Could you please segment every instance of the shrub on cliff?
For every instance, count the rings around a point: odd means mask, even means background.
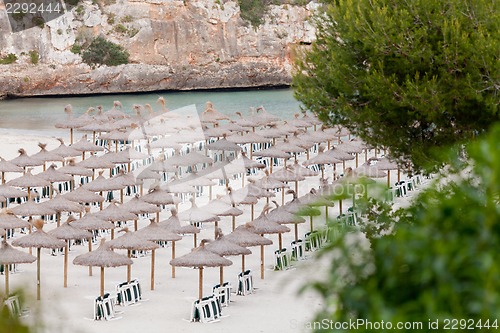
[[[11,53],[1,58],[0,59],[0,64],[11,64],[17,61],[17,56],[14,54]]]
[[[103,65],[108,66],[115,66],[128,63],[129,54],[124,48],[124,47],[109,41],[101,37],[98,37],[94,39],[86,50],[82,52],[82,60],[90,66],[94,67]]]

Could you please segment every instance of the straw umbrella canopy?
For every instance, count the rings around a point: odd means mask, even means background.
[[[152,242],[140,237],[136,232],[132,232],[127,228],[125,227],[118,232],[125,232],[122,236],[116,238],[108,242],[109,247],[112,249],[126,249],[128,254],[128,258],[131,258],[131,254],[132,250],[145,251],[153,250],[159,247],[156,243]],[[131,265],[128,265],[127,270],[127,282],[131,282]]]
[[[231,133],[231,130],[227,128],[223,127],[213,127],[211,128],[203,128],[203,133],[205,137],[206,141],[207,140],[211,138],[217,138],[222,137]]]
[[[75,202],[88,204],[93,203],[101,203],[105,201],[105,198],[102,196],[86,189],[82,187],[78,187],[77,189],[70,192],[64,194],[62,197],[68,200]]]
[[[60,156],[64,158],[80,156],[81,152],[66,145],[65,144],[63,139],[61,138],[57,138],[57,139],[60,143],[60,145],[56,148],[50,151],[52,153]]]
[[[21,167],[0,157],[0,171],[2,175],[2,184],[6,183],[5,182],[5,173],[8,172],[16,172],[20,173],[24,172],[24,169]]]
[[[84,212],[84,207],[78,203],[67,199],[64,197],[59,195],[54,198],[45,202],[44,205],[49,208],[53,209],[56,213],[56,220],[58,228],[60,224],[60,216],[62,212],[71,212],[80,213]]]
[[[36,203],[31,200],[19,205],[12,208],[11,207],[11,211],[16,215],[21,216],[33,216],[37,215],[41,216],[46,215],[52,215],[57,212],[51,208],[47,207],[46,203]]]
[[[265,213],[269,210],[270,206],[266,204],[260,216],[247,224],[246,223],[247,227],[251,227],[251,231],[262,236],[265,234],[279,234],[279,244],[281,250],[281,234],[285,232],[289,232],[291,230],[287,227],[279,224],[271,220],[266,217]],[[261,279],[264,279],[264,248],[261,244]]]
[[[154,213],[158,213],[161,212],[161,208],[153,204],[151,204],[141,200],[138,194],[137,194],[123,206],[124,209],[131,213],[139,215],[144,214]],[[135,219],[134,222],[134,228],[136,232],[138,229],[137,219]]]
[[[282,152],[293,153],[295,157],[295,160],[297,160],[297,153],[301,153],[306,151],[307,149],[289,142],[290,141],[286,140],[285,141],[281,143],[277,143],[274,147],[274,149],[276,149]]]
[[[233,142],[230,141],[225,138],[223,138],[207,145],[206,148],[210,150],[214,150],[229,151],[237,152],[241,150],[242,148]]]
[[[206,205],[201,208],[205,208],[211,213],[218,216],[230,216],[234,218],[234,217],[239,216],[243,214],[243,211],[226,202],[224,202],[220,200],[212,200]],[[234,229],[234,219],[233,221],[233,231]]]
[[[256,111],[257,113],[255,117],[262,123],[267,124],[273,122],[279,121],[280,119],[281,118],[277,116],[268,112],[267,111],[264,107],[265,106],[260,106],[256,108]]]
[[[11,210],[7,209],[0,211],[0,228],[7,230],[7,229],[24,228],[28,228],[32,225],[30,223],[16,216]]]
[[[11,243],[15,246],[24,247],[35,247],[37,250],[37,300],[40,300],[41,284],[40,274],[40,270],[41,248],[51,248],[49,249],[63,248],[66,244],[65,242],[54,237],[46,233],[43,229],[44,221],[39,219],[34,221],[33,225],[36,227],[36,231],[32,233],[15,240]]]
[[[276,172],[275,172],[269,176],[270,178],[283,182],[282,193],[282,205],[284,202],[284,196],[285,192],[284,190],[285,186],[284,182],[295,182],[295,190],[297,193],[298,189],[298,182],[306,179],[305,178],[305,177],[297,173],[291,172],[293,171],[288,170],[288,168],[283,168]]]
[[[326,214],[326,220],[328,220],[328,207],[334,207],[334,202],[328,199],[323,195],[317,192],[315,188],[312,188],[309,193],[299,198],[299,201],[305,206],[297,213],[301,216],[310,216],[310,231],[314,231],[313,222],[313,216],[318,216],[322,214],[316,207],[324,206]]]
[[[238,144],[250,144],[250,158],[254,157],[253,156],[253,143],[260,143],[262,144],[270,142],[270,139],[263,136],[254,132],[247,132],[242,135],[234,134],[230,136],[227,137],[227,140]]]
[[[378,169],[387,171],[387,186],[390,187],[390,171],[393,170],[398,170],[399,172],[399,166],[394,162],[389,160],[389,159],[385,157],[383,158],[378,160],[375,166]]]
[[[28,155],[24,149],[22,148],[21,148],[17,151],[19,152],[19,156],[9,161],[11,163],[20,167],[24,168],[32,166],[32,167],[37,166],[44,164],[44,161],[39,160]]]
[[[117,206],[115,202],[111,202],[106,208],[98,212],[94,213],[94,216],[101,219],[112,222],[134,220],[138,218],[136,214],[131,213],[121,207]],[[114,237],[114,229],[111,230],[111,239],[115,238]]]
[[[110,179],[110,182],[116,183],[117,184],[123,188],[120,188],[120,202],[123,203],[124,201],[124,192],[123,190],[127,187],[139,185],[143,183],[141,180],[137,180],[134,175],[133,173],[126,173],[124,169],[120,169],[117,175]]]
[[[82,186],[84,189],[95,192],[99,192],[102,196],[102,192],[109,191],[120,190],[127,186],[113,180],[113,178],[104,178],[101,171],[99,175],[97,178],[90,182]],[[102,202],[101,204],[101,210],[102,208]]]
[[[31,169],[27,169],[26,173],[22,176],[11,180],[11,181],[7,182],[7,185],[14,186],[23,187],[27,188],[28,196],[29,200],[31,196],[30,192],[30,188],[35,187],[42,187],[51,186],[50,182],[36,175],[32,175],[31,173]]]
[[[10,198],[27,197],[28,193],[11,186],[2,184],[1,186],[0,184],[0,196],[4,197],[5,198]]]
[[[254,119],[247,117],[243,117],[243,116],[240,112],[236,112],[234,113],[240,117],[233,122],[242,127],[249,127],[254,128],[260,126],[260,122],[255,119]]]
[[[90,169],[107,169],[114,168],[115,166],[116,165],[105,158],[106,155],[99,157],[96,155],[94,155],[82,161],[77,164],[78,166]]]
[[[164,228],[165,228],[174,233],[180,234],[182,235],[187,234],[191,234],[196,235],[201,231],[197,227],[190,224],[182,225],[178,216],[177,211],[174,207],[170,212],[171,216],[166,220],[160,221],[159,225]],[[196,238],[195,236],[194,244],[193,248],[196,247]]]
[[[340,149],[334,148],[327,150],[323,153],[331,157],[342,161],[343,165],[344,173],[346,168],[345,165],[345,161],[355,159],[355,156],[352,155]],[[334,174],[335,172],[335,167],[336,165],[334,163]]]
[[[137,231],[136,234],[140,237],[152,242],[165,242],[172,241],[172,259],[176,258],[175,257],[175,241],[181,240],[183,238],[181,236],[165,228],[162,228],[154,219],[150,219],[150,224],[147,226]],[[152,249],[151,268],[151,290],[154,290],[155,270],[155,249]]]
[[[5,297],[9,297],[9,269],[6,265],[27,263],[32,263],[37,259],[32,255],[24,252],[13,248],[4,238],[0,248],[0,265],[4,265],[5,279]]]
[[[46,150],[46,148],[47,144],[39,143],[38,146],[40,147],[40,151],[33,155],[32,154],[32,158],[43,161],[43,166],[45,171],[45,163],[48,162],[63,162],[64,158],[61,156],[50,151]]]
[[[84,167],[77,165],[74,159],[69,159],[67,164],[64,166],[58,169],[59,172],[75,176],[76,175],[80,176],[89,177],[93,176],[93,171],[85,167]]]
[[[217,123],[221,120],[229,120],[229,117],[221,113],[213,108],[213,104],[212,103],[208,101],[206,104],[205,109],[200,115],[200,119],[202,123]]]
[[[342,144],[337,145],[337,149],[340,149],[346,152],[351,154],[355,154],[356,162],[355,166],[358,167],[358,154],[362,152],[365,148],[366,150],[366,145],[361,141],[353,139],[353,140],[346,142],[340,143]]]
[[[324,152],[320,152],[316,156],[305,161],[303,163],[304,166],[308,166],[312,165],[317,164],[321,166],[321,178],[324,179],[324,165],[327,164],[333,164],[334,166],[334,174],[335,172],[337,163],[341,163],[344,161],[332,155],[333,154],[328,154]],[[335,173],[334,175],[334,181],[335,179]],[[348,156],[343,156],[346,157]]]
[[[246,225],[240,225],[233,231],[229,234],[225,236],[226,239],[239,245],[243,247],[246,247],[271,245],[273,242],[269,239],[252,232],[250,227]],[[245,270],[245,255],[242,255],[242,272],[246,271]]]
[[[194,267],[199,269],[199,299],[203,298],[203,269],[206,267],[212,267],[227,266],[232,265],[232,261],[222,257],[217,254],[206,249],[204,245],[206,242],[206,240],[202,240],[200,246],[194,249],[189,253],[180,257],[174,259],[170,261],[171,266],[188,267]]]
[[[134,264],[132,260],[126,256],[113,252],[105,242],[105,239],[101,239],[101,243],[99,247],[95,250],[78,256],[73,260],[73,264],[78,265],[99,267],[101,268],[100,291],[100,296],[104,298],[104,267],[116,267]]]
[[[104,148],[93,143],[88,141],[87,136],[88,135],[84,135],[79,141],[69,146],[70,148],[74,149],[83,153],[82,155],[83,157],[85,152],[91,152],[104,151]]]
[[[73,177],[72,176],[62,172],[56,170],[56,166],[57,165],[53,164],[45,171],[36,175],[37,176],[50,182],[50,186],[49,190],[50,194],[50,198],[52,198],[53,192],[53,183],[58,182],[69,182],[73,181]]]
[[[91,112],[89,111],[94,111],[94,109],[90,108],[85,114],[87,117],[82,116],[77,118],[74,118],[73,112],[71,103],[67,105],[65,106],[64,111],[68,116],[69,117],[65,120],[61,122],[55,124],[56,129],[57,128],[70,129],[70,136],[71,144],[73,141],[73,133],[74,129],[81,127],[87,124],[91,117],[87,114]]]
[[[275,201],[273,201],[277,207],[268,213],[266,217],[270,220],[280,224],[294,224],[294,228],[295,240],[298,241],[298,224],[305,222],[305,219],[301,217],[295,215],[295,213],[292,213],[286,210],[286,205],[279,207]],[[281,243],[280,247],[281,249]],[[280,241],[281,242],[281,238]]]
[[[218,229],[216,237],[214,241],[211,241],[205,245],[206,249],[219,255],[223,256],[249,255],[252,254],[251,250],[241,246],[237,244],[226,239],[220,229]],[[224,284],[223,267],[222,265],[220,268],[220,285]]]
[[[286,160],[292,156],[289,153],[275,147],[271,147],[252,154],[255,156],[270,157],[270,161],[269,165],[270,167],[270,171],[272,174],[273,158],[283,158],[285,162]]]
[[[180,203],[180,200],[169,193],[161,189],[159,186],[154,186],[156,187],[151,188],[147,194],[141,197],[141,201],[142,200],[148,203],[154,204],[158,206],[173,205]],[[158,211],[156,218],[159,222],[159,213]]]
[[[101,230],[110,230],[115,228],[115,225],[111,222],[105,220],[101,218],[95,216],[95,214],[91,214],[87,213],[86,215],[72,223],[73,227],[81,229],[90,231]]]
[[[359,167],[355,169],[353,169],[353,174],[354,176],[363,177],[361,176],[372,178],[381,178],[387,176],[387,173],[385,172],[381,169],[376,166],[372,166],[368,164],[364,164]]]
[[[67,286],[67,282],[68,260],[69,240],[77,240],[86,239],[90,242],[93,235],[89,232],[73,226],[71,222],[75,221],[74,216],[69,216],[65,223],[47,233],[51,235],[66,242],[64,249],[64,288],[68,287]]]
[[[188,210],[179,213],[179,219],[183,221],[187,221],[191,224],[204,223],[211,222],[215,222],[215,228],[217,228],[217,222],[221,220],[218,216],[211,213],[206,210],[207,209],[197,207],[194,198],[189,198],[192,205]]]

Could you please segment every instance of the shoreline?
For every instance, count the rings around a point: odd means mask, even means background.
[[[236,86],[232,87],[206,88],[164,89],[156,90],[158,89],[135,91],[107,92],[91,93],[48,94],[31,94],[27,95],[23,94],[7,93],[0,92],[0,101],[5,100],[14,100],[34,98],[61,98],[84,97],[115,96],[113,95],[144,95],[154,93],[165,94],[169,93],[190,92],[196,93],[197,92],[203,93],[204,92],[236,92],[255,91],[262,90],[260,91],[275,90],[290,89],[292,85],[280,84],[277,85],[267,84],[256,86],[246,86],[240,87]]]

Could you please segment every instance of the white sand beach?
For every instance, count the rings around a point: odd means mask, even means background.
[[[143,300],[136,305],[124,307],[116,305],[116,310],[120,311],[116,319],[105,321],[93,321],[93,301],[99,294],[99,268],[93,268],[93,276],[89,276],[88,267],[72,265],[72,261],[78,255],[88,251],[87,246],[73,245],[69,253],[68,287],[63,289],[63,254],[51,255],[51,250],[43,249],[41,260],[41,300],[36,302],[36,263],[18,265],[18,271],[10,275],[11,290],[19,288],[27,293],[30,315],[23,320],[35,320],[38,316],[42,319],[43,331],[48,332],[80,333],[107,332],[208,332],[306,332],[308,323],[313,320],[315,312],[321,305],[321,299],[309,290],[298,296],[298,290],[311,278],[317,279],[322,269],[312,259],[313,253],[307,253],[307,260],[296,262],[294,268],[283,271],[274,271],[274,251],[278,248],[276,235],[270,235],[273,245],[265,247],[265,279],[260,279],[260,247],[249,248],[254,252],[246,258],[246,268],[252,270],[255,290],[253,294],[245,296],[232,295],[231,305],[223,308],[221,321],[209,324],[189,322],[192,303],[198,298],[198,270],[190,268],[176,268],[176,278],[171,278],[171,245],[156,250],[155,290],[150,290],[151,253],[133,260],[132,276],[141,282]],[[60,143],[54,138],[64,136],[65,141],[69,144],[68,132],[58,130],[48,133],[1,130],[0,135],[2,145],[0,156],[8,160],[17,156],[17,150],[22,147],[30,154],[38,152],[37,142],[47,143],[47,150],[56,148]],[[117,284],[126,280],[126,267],[105,269],[105,290],[112,292]],[[234,293],[237,283],[237,276],[241,269],[241,257],[228,257],[234,264],[224,269],[225,280],[232,283]],[[205,268],[203,281],[204,295],[210,295],[212,286],[219,282],[219,268]],[[181,241],[176,242],[176,253],[178,257],[191,251],[193,243],[193,235],[185,235]],[[301,183],[300,193],[304,194],[312,187],[319,188],[319,177],[312,177]],[[214,230],[213,223],[205,223],[198,239],[213,239]],[[222,217],[219,225],[225,234],[231,233],[231,217]],[[236,217],[237,225],[250,221],[250,206],[243,206],[244,215]],[[294,238],[293,231],[283,235],[283,244],[289,244]],[[259,215],[265,203],[265,199],[261,199],[255,208],[255,218]],[[303,236],[309,229],[309,222],[299,225],[299,235]],[[316,227],[324,224],[324,215],[314,218]],[[202,206],[209,200],[207,195],[197,199],[198,206]],[[330,208],[330,217],[338,216],[338,206]],[[56,223],[47,223],[43,230],[48,231],[56,227]],[[160,221],[170,217],[170,211],[162,211]],[[179,212],[189,208],[191,204],[187,202],[180,205]],[[214,190],[214,195],[226,193],[222,186]],[[140,219],[139,228],[149,224],[149,219]],[[237,178],[231,186],[240,187],[241,180]],[[17,232],[9,242],[24,235]],[[354,161],[348,161],[346,166],[354,166]],[[281,203],[280,191],[275,199]],[[126,254],[126,250],[114,250],[119,253]],[[287,194],[286,201],[290,201],[293,197]],[[408,200],[398,198],[399,204]],[[67,214],[63,214],[62,222],[66,220]],[[99,246],[97,241],[92,248]],[[300,162],[306,157],[300,156]],[[3,278],[0,283],[3,289]]]

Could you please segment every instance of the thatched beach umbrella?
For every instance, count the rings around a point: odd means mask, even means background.
[[[53,192],[53,183],[58,182],[69,182],[73,181],[73,177],[72,176],[62,172],[56,170],[56,166],[57,165],[53,164],[45,171],[36,175],[37,176],[50,182],[50,186],[49,190],[50,192],[49,197],[52,198]]]
[[[248,249],[226,239],[221,230],[218,228],[216,236],[214,241],[211,241],[206,244],[205,248],[212,252],[222,256],[250,255],[252,252]],[[223,271],[223,266],[220,266],[220,285],[222,286],[224,282]]]
[[[390,186],[390,171],[393,170],[398,170],[398,177],[399,175],[399,166],[394,162],[389,160],[389,159],[385,157],[379,160],[378,160],[375,166],[378,169],[387,171],[387,183],[388,189]]]
[[[39,143],[38,146],[40,147],[40,151],[33,155],[32,154],[32,158],[43,161],[43,169],[45,172],[46,166],[45,162],[59,162],[63,163],[64,159],[63,157],[50,151],[47,151],[46,148],[47,144]]]
[[[267,204],[266,204],[260,216],[254,220],[246,224],[247,226],[251,227],[251,231],[262,236],[265,234],[279,234],[280,248],[281,250],[281,234],[290,231],[288,227],[279,224],[273,221],[268,219],[265,214],[271,207]],[[265,246],[261,245],[261,279],[264,279],[264,247]]]
[[[191,252],[187,254],[170,261],[171,266],[190,267],[194,267],[199,269],[199,299],[203,298],[203,269],[206,267],[212,267],[227,266],[232,265],[232,261],[224,258],[215,253],[205,249],[204,245],[206,242],[206,240],[202,240],[200,246],[196,248],[194,248]]]
[[[33,263],[36,259],[33,255],[23,252],[13,248],[4,238],[1,243],[0,254],[0,265],[4,265],[5,279],[5,297],[9,297],[9,269],[8,265],[15,264],[29,263]]]
[[[273,242],[270,240],[253,232],[249,226],[245,225],[241,225],[229,234],[225,236],[226,239],[235,243],[243,247],[271,245]],[[245,256],[246,255],[242,254],[242,272],[246,271],[245,270]]]
[[[306,220],[286,210],[286,205],[280,207],[274,200],[273,202],[277,207],[268,213],[266,217],[271,220],[277,223],[282,224],[294,224],[295,241],[298,241],[298,224],[306,222],[304,221]],[[280,250],[281,248],[281,236],[280,234],[279,242]]]
[[[98,212],[94,213],[94,216],[101,219],[111,222],[113,222],[134,220],[139,217],[135,214],[131,213],[122,208],[122,206],[118,206],[115,202],[111,202],[106,208]],[[111,239],[115,238],[114,237],[114,229],[111,230]]]
[[[40,300],[41,285],[40,270],[41,248],[48,248],[52,249],[63,248],[66,244],[65,242],[54,237],[46,233],[43,229],[43,220],[38,219],[33,222],[33,225],[36,227],[36,231],[28,235],[22,237],[13,241],[12,243],[14,246],[27,247],[35,247],[37,250],[37,300]]]
[[[5,198],[16,198],[27,197],[28,193],[11,186],[3,184],[1,185],[0,186],[0,196],[4,197]]]
[[[123,206],[122,207],[129,212],[137,215],[161,212],[161,208],[153,204],[151,204],[141,200],[138,194],[137,194]],[[134,221],[134,226],[136,232],[138,230],[137,219],[137,217]]]
[[[19,156],[9,161],[13,164],[23,168],[30,167],[39,166],[43,164],[44,164],[44,162],[37,159],[33,158],[27,154],[25,150],[21,148],[17,151],[19,152]]]
[[[85,159],[85,152],[91,152],[104,151],[104,148],[94,144],[94,143],[88,141],[87,139],[87,135],[84,135],[79,141],[69,146],[71,148],[81,152],[82,156],[82,159]]]
[[[60,143],[60,145],[56,148],[50,151],[52,153],[61,156],[62,158],[75,157],[80,156],[81,152],[70,147],[66,145],[65,144],[63,139],[61,138],[57,138],[57,139]]]
[[[129,258],[123,255],[113,252],[105,242],[105,239],[103,238],[99,247],[95,250],[78,256],[73,260],[73,264],[78,265],[99,267],[101,268],[100,291],[100,296],[104,298],[104,267],[116,267],[133,264],[133,261]]]
[[[75,118],[73,114],[72,106],[73,105],[69,104],[65,106],[64,111],[69,117],[65,120],[55,124],[55,127],[58,128],[70,129],[70,143],[73,144],[73,133],[74,129],[81,127],[85,125],[90,121],[90,117],[89,113],[96,110],[93,108],[89,108],[84,115],[77,118]]]
[[[128,258],[131,258],[131,253],[133,250],[138,251],[147,251],[155,249],[159,247],[158,244],[149,241],[141,237],[134,232],[129,231],[128,228],[124,228],[119,231],[125,233],[121,236],[116,238],[108,242],[109,247],[112,249],[126,249],[128,254]],[[131,282],[131,265],[128,265],[127,270],[127,282]]]
[[[62,197],[68,200],[75,202],[87,204],[96,203],[101,203],[105,201],[105,198],[102,196],[86,189],[82,187],[78,187],[77,189],[70,192],[64,194]]]
[[[254,156],[270,157],[270,164],[269,162],[270,169],[271,174],[272,172],[273,162],[273,158],[283,158],[286,165],[286,159],[290,158],[291,156],[289,153],[277,148],[273,147],[271,147],[258,152],[253,153]]]
[[[45,202],[44,201],[44,205],[49,208],[54,210],[56,213],[56,218],[57,226],[60,227],[60,218],[62,212],[69,212],[80,213],[84,212],[84,207],[78,203],[67,199],[63,196],[58,195],[54,198]]]
[[[180,200],[176,197],[173,196],[169,193],[163,190],[161,190],[160,186],[155,186],[151,188],[147,194],[141,197],[141,201],[142,200],[148,203],[154,204],[158,206],[173,205],[180,203]],[[157,211],[156,220],[159,221],[159,213]]]
[[[192,205],[188,210],[179,213],[179,219],[182,221],[187,221],[194,225],[201,223],[214,222],[216,223],[215,227],[217,227],[217,223],[221,219],[219,217],[211,213],[202,207],[200,209],[196,204],[194,198],[189,198]]]
[[[92,177],[94,173],[89,168],[83,167],[77,164],[74,159],[69,159],[67,164],[65,166],[58,169],[59,172],[71,175],[75,175],[87,177]]]
[[[28,201],[31,197],[30,192],[30,188],[35,187],[42,187],[51,186],[51,183],[48,181],[35,175],[31,175],[31,169],[28,169],[24,175],[20,177],[11,180],[11,181],[7,182],[7,185],[14,186],[23,187],[27,188],[28,196]]]
[[[67,286],[67,280],[68,260],[69,240],[79,240],[86,239],[91,243],[92,234],[89,232],[75,227],[70,224],[71,222],[75,221],[74,217],[69,216],[65,223],[47,233],[51,235],[58,239],[64,240],[66,244],[64,248],[64,280],[63,284],[65,289]]]
[[[7,209],[6,209],[0,212],[0,228],[7,230],[9,229],[24,228],[28,228],[32,225],[30,223],[16,216],[11,210]]]
[[[140,237],[152,242],[165,242],[172,241],[172,259],[176,258],[175,257],[175,241],[181,240],[183,238],[181,236],[165,228],[162,228],[154,219],[150,219],[150,224],[142,229],[138,230],[136,234]],[[151,290],[154,290],[155,270],[155,249],[152,249],[151,268]]]
[[[167,229],[168,231],[173,233],[182,235],[187,234],[194,234],[194,244],[193,248],[197,247],[196,236],[200,231],[196,226],[189,224],[182,226],[177,214],[177,211],[174,207],[171,211],[171,216],[167,220],[161,221],[158,225],[163,228]],[[175,257],[175,240],[172,244],[172,259],[176,258]],[[172,266],[172,278],[175,278],[175,266]]]
[[[235,217],[243,214],[243,211],[235,207],[235,205],[224,202],[220,200],[211,200],[208,204],[202,207],[207,209],[211,213],[220,217],[223,216],[232,216],[232,230],[236,229],[235,228]],[[214,225],[216,226],[216,231],[217,233],[218,222]]]
[[[16,172],[20,173],[24,172],[24,169],[23,168],[0,157],[0,171],[2,175],[2,184],[5,184],[5,173],[8,172]]]

